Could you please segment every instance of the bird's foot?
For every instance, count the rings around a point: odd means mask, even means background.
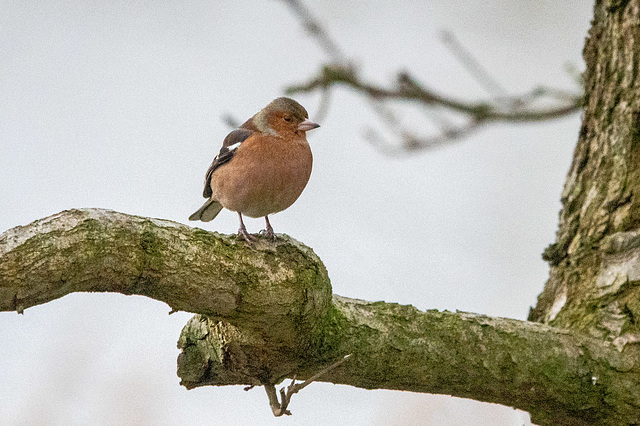
[[[250,244],[251,244],[257,241],[257,238],[251,234],[248,233],[245,227],[240,227],[238,231],[238,237],[243,239]]]
[[[277,236],[274,232],[272,228],[268,227],[267,229],[263,230],[260,231],[260,235],[263,236],[264,236],[269,240],[274,242],[277,241]]]
[[[272,225],[271,227],[270,222],[268,216],[265,216],[266,228],[265,230],[261,231],[261,234],[265,235],[265,236],[274,243],[277,239],[277,237],[273,230]]]

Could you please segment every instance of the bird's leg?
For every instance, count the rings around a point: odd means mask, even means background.
[[[245,226],[243,222],[242,215],[240,212],[238,212],[240,224],[240,228],[238,230],[238,236],[242,238],[249,243],[255,242],[256,238],[252,235],[248,233]]]
[[[265,234],[267,238],[273,241],[276,241],[277,238],[269,221],[268,216],[265,216],[266,226],[266,232]]]

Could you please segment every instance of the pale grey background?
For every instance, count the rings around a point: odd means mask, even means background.
[[[1,0],[0,19],[0,231],[70,208],[98,207],[183,222],[201,203],[202,176],[228,130],[220,119],[227,112],[244,121],[281,93],[286,85],[310,77],[326,57],[279,1],[50,1]],[[356,298],[411,303],[418,307],[468,311],[525,319],[549,272],[539,253],[554,239],[561,191],[579,129],[579,115],[545,124],[489,127],[463,143],[404,159],[389,159],[371,148],[361,136],[368,125],[380,126],[362,98],[340,89],[321,128],[308,134],[315,158],[312,180],[294,207],[271,218],[276,232],[285,232],[313,247],[327,266],[336,293]],[[528,415],[506,408],[453,398],[315,384],[292,399],[293,418],[272,419],[263,389],[205,388],[188,391],[179,386],[175,371],[177,338],[190,313],[168,314],[167,305],[141,297],[76,294],[26,311],[24,315],[0,313],[0,425],[202,424],[355,425],[518,425],[528,423]],[[540,83],[573,90],[575,83],[563,68],[569,62],[582,69],[581,51],[591,15],[591,0],[552,1],[472,0],[463,2],[410,0],[324,1],[309,4],[368,78],[382,83],[392,79],[396,70],[406,68],[439,91],[471,99],[486,95],[439,41],[439,30],[450,29],[511,92],[525,91]],[[237,215],[225,212],[203,228],[228,233],[237,231]],[[404,120],[417,132],[431,126],[415,111]],[[313,117],[318,105],[318,96],[297,96]],[[248,219],[249,231],[258,232],[264,222]]]

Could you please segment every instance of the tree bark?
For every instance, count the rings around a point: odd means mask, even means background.
[[[586,96],[583,122],[573,160],[563,192],[557,240],[545,252],[543,257],[551,264],[550,277],[528,319],[587,333],[640,354],[637,345],[627,345],[640,340],[640,232],[640,81],[638,77],[640,64],[640,0],[600,0],[596,2],[593,24],[583,52],[587,67],[584,75]]]
[[[530,412],[534,421],[543,424],[626,424],[640,421],[640,386],[637,359],[630,351],[620,352],[606,342],[578,333],[529,322],[458,312],[420,311],[411,306],[349,299],[333,295],[325,268],[311,249],[283,235],[276,244],[261,241],[251,247],[234,237],[224,236],[168,221],[138,217],[105,210],[89,209],[67,211],[0,234],[0,311],[22,310],[75,292],[104,291],[144,295],[166,302],[174,309],[199,313],[187,323],[179,339],[178,374],[186,388],[208,385],[274,385],[286,377],[308,378],[344,355],[353,354],[343,365],[326,373],[321,380],[371,389],[378,388],[447,394],[513,406]]]

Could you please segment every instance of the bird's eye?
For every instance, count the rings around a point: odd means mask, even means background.
[[[285,116],[284,119],[285,121],[290,122],[292,121],[292,118],[288,116]]]

